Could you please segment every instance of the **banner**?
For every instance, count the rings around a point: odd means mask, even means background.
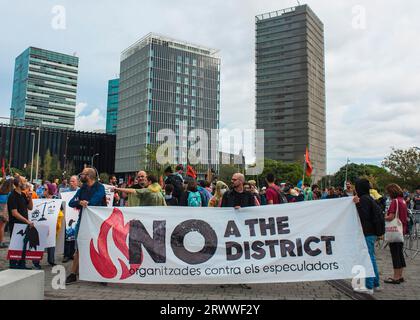
[[[8,260],[29,260],[33,260],[37,261],[42,260],[45,247],[46,249],[46,242],[48,235],[48,226],[37,224],[39,223],[34,223],[35,227],[31,230],[28,229],[28,225],[24,224],[15,224],[13,229],[7,257]],[[24,241],[25,237],[28,237],[28,241],[26,245],[26,252],[23,258]]]
[[[66,238],[65,236],[66,241],[74,241],[75,239],[75,229],[77,222],[79,218],[79,210],[74,208],[69,207],[69,203],[73,198],[76,194],[77,190],[72,192],[64,192],[60,194],[61,198],[66,204],[65,208],[65,212],[66,230],[65,229]]]
[[[62,199],[37,199],[33,201],[33,210],[29,211],[28,216],[29,220],[39,225],[48,227],[48,231],[47,238],[45,241],[45,248],[56,247],[57,239],[57,224],[59,212],[62,204]],[[58,252],[55,253],[58,254]]]
[[[113,207],[114,196],[114,192],[111,191],[114,187],[110,185],[104,185],[105,189],[107,204],[108,209]]]
[[[352,270],[364,270],[367,277],[374,276],[372,265],[356,208],[351,198],[324,201],[316,201],[238,209],[227,208],[146,207],[128,208],[107,208],[91,207],[84,210],[78,242],[80,251],[80,279],[85,281],[123,283],[154,284],[217,284],[272,283],[350,279],[355,276]]]

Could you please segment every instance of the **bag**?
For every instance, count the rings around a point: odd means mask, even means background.
[[[199,192],[198,191],[196,192],[190,192],[188,196],[188,207],[201,207],[202,205],[201,196]]]
[[[399,214],[398,199],[397,200],[397,209],[395,219],[391,221],[387,221],[386,223],[385,230],[385,241],[389,242],[390,243],[404,243],[403,227],[402,223],[399,218]]]
[[[273,190],[277,193],[279,201],[279,205],[280,204],[288,203],[288,201],[286,197],[283,192],[280,191],[273,187],[269,187],[269,189]]]

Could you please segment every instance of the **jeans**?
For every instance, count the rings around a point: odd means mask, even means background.
[[[73,258],[75,251],[75,241],[65,241],[64,253],[64,257],[69,258]]]
[[[380,286],[379,279],[379,273],[376,261],[375,250],[375,244],[377,237],[375,236],[367,236],[365,237],[368,248],[369,253],[373,267],[375,275],[375,277],[370,278],[366,278],[366,288],[369,289],[377,288]]]

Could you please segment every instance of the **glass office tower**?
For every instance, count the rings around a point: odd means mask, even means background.
[[[212,135],[210,130],[219,128],[220,110],[220,60],[216,55],[217,51],[212,49],[172,39],[161,35],[149,34],[126,50],[122,54],[120,76],[120,89],[116,155],[116,173],[131,173],[141,169],[144,153],[148,146],[156,147],[163,143],[157,141],[157,133],[163,129],[169,129],[176,133],[176,147],[174,152],[175,162],[186,165],[188,151],[194,142],[188,141],[188,134],[195,129],[202,129],[206,131],[209,137],[208,146],[208,157],[214,168],[218,167],[218,135]],[[195,168],[200,172],[205,172],[209,167],[204,164]]]
[[[265,130],[265,157],[274,160],[280,160],[288,162],[297,161],[303,162],[305,152],[308,145],[314,169],[314,180],[316,181],[326,174],[326,120],[324,46],[324,32],[323,23],[307,5],[304,5],[256,16],[256,128]]]
[[[119,99],[119,79],[113,79],[108,82],[108,91],[107,110],[106,133],[109,134],[116,134],[117,128],[118,111]]]
[[[14,76],[13,91],[11,111],[11,124],[22,126],[37,126],[41,125],[46,127],[64,129],[74,129],[75,120],[78,68],[79,61],[78,57],[68,55],[37,48],[30,47],[16,58]]]

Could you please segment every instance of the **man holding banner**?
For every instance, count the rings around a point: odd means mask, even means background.
[[[16,177],[13,182],[15,188],[9,197],[7,203],[9,214],[10,219],[9,224],[11,232],[13,231],[14,224],[25,224],[32,228],[34,227],[34,223],[30,221],[28,215],[28,211],[33,209],[32,193],[30,191],[26,197],[25,193],[23,191],[26,187],[26,185],[21,177]],[[26,267],[26,262],[24,259],[19,261],[17,260],[10,260],[10,269],[31,269]],[[24,241],[24,247],[25,249],[28,241]]]
[[[80,175],[83,185],[77,192],[69,204],[70,207],[80,210],[79,218],[76,227],[75,235],[76,241],[76,253],[75,253],[70,275],[66,278],[66,284],[70,284],[77,281],[77,275],[79,267],[79,254],[77,244],[77,239],[81,221],[82,217],[83,210],[89,206],[93,206],[98,207],[102,206],[106,207],[107,205],[105,187],[97,181],[97,176],[95,170],[91,168],[85,168]]]

